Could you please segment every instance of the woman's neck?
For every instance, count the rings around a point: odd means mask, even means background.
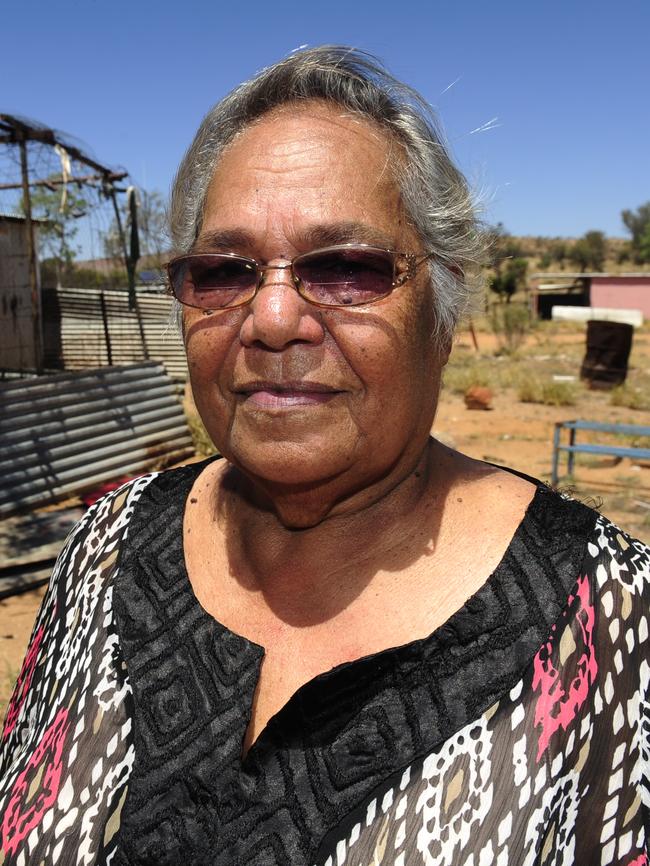
[[[286,494],[279,507],[276,499],[261,508],[259,498],[249,481],[231,467],[221,475],[217,498],[217,518],[227,540],[227,555],[233,575],[251,591],[261,591],[273,607],[272,599],[301,598],[306,611],[318,609],[323,616],[323,605],[347,603],[342,597],[360,592],[377,570],[401,571],[425,554],[430,555],[435,549],[437,529],[454,470],[454,455],[434,440],[429,440],[415,461],[398,473],[391,473],[374,484],[327,508],[325,518],[312,525],[287,525],[286,512],[296,510],[302,501],[302,520],[308,507],[299,491],[294,491],[291,509],[285,508],[292,494]]]

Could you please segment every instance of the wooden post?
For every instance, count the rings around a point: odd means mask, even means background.
[[[479,346],[474,327],[472,320],[470,318],[468,325],[474,348],[477,353],[479,350]]]
[[[28,253],[30,286],[35,368],[38,374],[43,373],[42,341],[41,330],[40,302],[36,263],[36,252],[29,186],[27,152],[25,135],[21,132],[18,140],[20,152],[21,171]]]
[[[109,327],[106,306],[104,291],[100,291],[100,303],[104,332],[107,355],[108,365],[112,367],[112,350]]]
[[[568,453],[568,462],[567,469],[569,476],[573,476],[574,472],[575,452],[570,450]],[[576,430],[575,426],[571,426],[570,429],[569,440],[569,444],[571,447],[575,446],[576,436]]]
[[[559,477],[559,462],[560,438],[562,423],[560,422],[556,422],[554,431],[553,444],[552,470],[551,481],[551,485],[554,489],[557,485]]]
[[[149,355],[145,337],[144,328],[141,313],[135,293],[135,276],[133,263],[131,262],[127,247],[126,238],[124,231],[114,188],[111,188],[110,194],[114,208],[118,230],[120,237],[124,260],[127,271],[129,287],[129,308],[135,310],[141,341],[143,356],[145,360],[149,360]]]

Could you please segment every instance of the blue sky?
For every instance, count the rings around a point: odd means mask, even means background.
[[[137,183],[166,194],[179,160],[207,108],[239,82],[302,44],[341,43],[359,46],[380,56],[395,74],[415,86],[438,109],[457,161],[485,197],[487,220],[502,222],[511,233],[576,236],[594,227],[614,236],[625,236],[619,212],[650,200],[650,0],[514,2],[503,0],[488,2],[330,0],[314,3],[183,0],[0,0],[2,19],[2,67],[0,111],[28,116],[81,139],[101,162],[126,166]],[[472,132],[496,117],[490,130]]]

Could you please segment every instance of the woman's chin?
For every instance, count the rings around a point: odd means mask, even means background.
[[[266,489],[272,486],[286,490],[317,487],[345,474],[354,462],[352,449],[346,451],[312,443],[307,449],[304,444],[292,442],[270,442],[253,444],[243,442],[233,444],[222,452],[230,462]]]
[[[271,485],[287,488],[319,485],[347,473],[358,460],[359,433],[353,425],[348,423],[329,426],[309,424],[263,425],[259,426],[251,423],[240,423],[236,420],[227,431],[225,437],[214,436],[220,451],[230,462],[263,487]]]

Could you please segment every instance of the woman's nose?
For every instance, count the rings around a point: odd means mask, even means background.
[[[242,343],[246,346],[260,345],[273,350],[280,350],[295,342],[301,342],[318,344],[323,340],[324,332],[319,309],[310,304],[299,295],[295,287],[290,269],[283,266],[265,268],[262,284],[253,300],[247,307],[247,315],[242,325],[240,335]]]

